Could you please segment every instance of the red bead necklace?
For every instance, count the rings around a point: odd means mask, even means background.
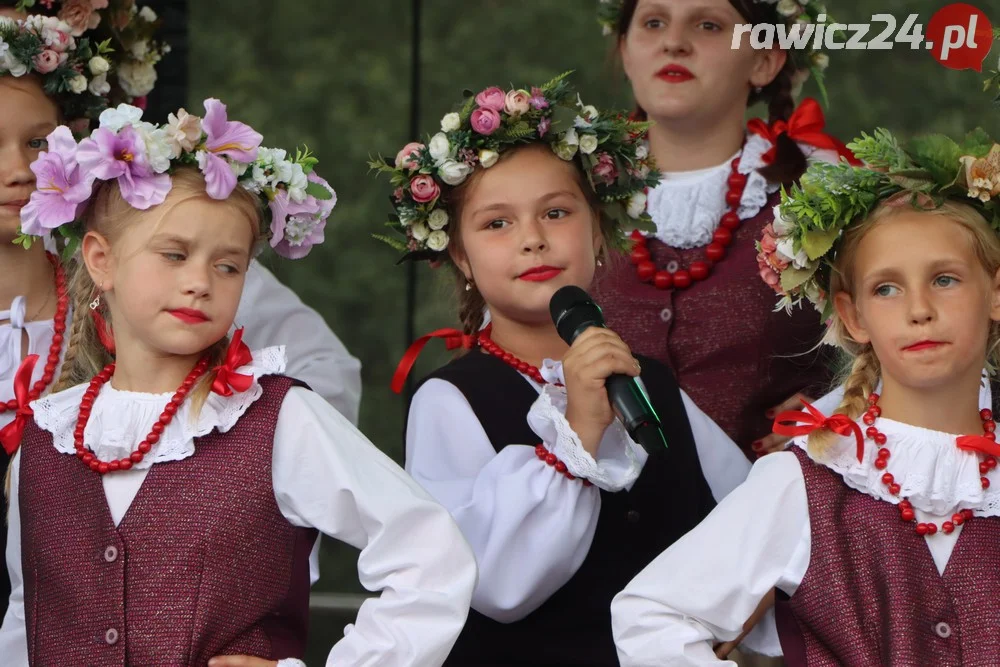
[[[521,360],[504,350],[490,338],[491,327],[487,327],[479,333],[478,342],[481,348],[486,352],[500,359],[505,363],[521,373],[527,375],[538,384],[544,385],[548,383],[541,374],[538,368]],[[548,465],[553,466],[557,472],[571,480],[577,479],[573,474],[569,472],[565,464],[561,461],[542,444],[538,444],[535,449],[536,456]],[[591,486],[591,482],[585,479],[581,482],[586,486]]]
[[[874,426],[875,421],[881,414],[881,410],[878,406],[879,395],[873,392],[868,399],[869,407],[862,418],[867,427],[866,432],[867,438],[875,442],[878,448],[878,453],[873,465],[877,470],[885,470],[892,452],[886,447],[887,437]],[[941,532],[948,534],[952,533],[956,527],[973,518],[972,509],[962,509],[955,513],[950,521],[943,522],[940,527]],[[987,455],[979,464],[982,488],[987,489],[991,482],[984,476],[990,471],[998,466],[997,457]],[[984,436],[994,441],[996,425],[990,409],[982,409],[979,416],[983,422]],[[902,499],[899,504],[901,519],[905,522],[915,522],[916,518],[912,505],[908,500]],[[921,536],[937,534],[939,527],[933,522],[916,522],[916,532]],[[891,473],[885,472],[880,479],[892,495],[898,496],[900,487]]]
[[[633,248],[630,257],[631,261],[636,267],[637,275],[642,282],[651,282],[659,289],[682,289],[690,287],[694,282],[704,280],[709,276],[711,267],[724,259],[727,247],[733,241],[733,232],[741,226],[738,209],[747,181],[747,176],[738,172],[740,157],[731,160],[731,171],[727,180],[728,190],[725,196],[726,203],[729,208],[721,217],[720,226],[713,234],[713,240],[705,249],[705,261],[693,261],[688,269],[679,269],[675,271],[658,270],[652,260],[647,240],[638,230],[632,232]]]
[[[44,368],[42,377],[33,385],[29,393],[28,402],[36,400],[52,382],[59,362],[66,325],[66,319],[68,307],[68,293],[64,269],[56,256],[51,253],[46,253],[47,258],[53,267],[55,276],[55,285],[57,297],[57,307],[54,319],[54,333]],[[13,398],[5,402],[0,402],[0,413],[18,409],[18,401]]]
[[[541,374],[540,370],[536,367],[521,360],[504,350],[493,341],[490,336],[491,327],[487,327],[480,332],[478,338],[478,342],[481,348],[486,352],[498,358],[519,372],[528,376],[537,383],[543,385],[548,383]]]
[[[74,433],[74,444],[77,457],[92,470],[100,474],[122,470],[128,470],[135,464],[139,463],[159,439],[165,428],[172,420],[178,409],[196,382],[208,370],[209,358],[203,357],[195,366],[172,397],[147,436],[128,457],[108,462],[99,461],[84,445],[84,431],[97,395],[104,384],[113,376],[115,363],[108,364],[91,382],[82,399],[78,418]]]

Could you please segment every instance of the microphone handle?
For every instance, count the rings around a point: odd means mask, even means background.
[[[605,382],[606,389],[617,414],[632,439],[638,443],[650,454],[659,449],[667,448],[667,443],[660,424],[656,418],[651,418],[642,407],[647,401],[638,382],[630,376],[612,373]]]

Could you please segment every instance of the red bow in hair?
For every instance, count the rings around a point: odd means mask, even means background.
[[[226,397],[231,396],[234,390],[238,392],[244,392],[252,386],[254,376],[235,372],[237,369],[248,364],[252,361],[252,355],[247,345],[242,342],[243,328],[239,328],[234,333],[226,353],[224,362],[213,369],[216,374],[212,384],[212,391]]]
[[[863,461],[864,444],[861,430],[857,423],[846,415],[837,413],[828,418],[824,415],[810,403],[803,400],[802,403],[808,412],[798,411],[786,411],[777,415],[772,429],[774,433],[791,437],[808,434],[818,429],[826,428],[840,435],[845,436],[853,434],[856,440],[857,448],[857,457],[859,462]]]
[[[964,451],[978,452],[996,457],[1000,457],[1000,446],[994,439],[981,435],[964,435],[957,438],[956,443],[958,448]]]
[[[465,349],[472,349],[479,337],[468,335],[455,329],[446,328],[434,331],[419,338],[409,347],[401,359],[393,376],[391,384],[392,391],[398,394],[402,391],[404,383],[418,356],[426,344],[433,338],[443,338],[447,350],[453,350],[461,347]]]
[[[817,148],[835,150],[841,156],[847,159],[850,164],[857,165],[862,164],[842,141],[821,131],[825,126],[825,118],[821,107],[815,99],[805,98],[794,111],[787,122],[782,120],[776,121],[769,126],[760,118],[751,119],[747,125],[749,131],[766,139],[772,143],[772,147],[761,157],[766,164],[772,163],[775,157],[777,140],[780,135],[785,134],[796,142],[810,145]]]
[[[30,389],[32,375],[39,355],[33,354],[27,356],[20,365],[14,377],[14,394],[18,405],[14,419],[0,430],[0,442],[8,456],[12,456],[19,446],[23,436],[23,432],[29,419],[33,416],[33,411],[29,405],[31,400]]]

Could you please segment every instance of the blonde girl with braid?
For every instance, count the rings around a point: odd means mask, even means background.
[[[1000,477],[993,411],[983,369],[996,369],[1000,355],[1000,146],[979,129],[958,142],[942,136],[917,137],[904,145],[883,129],[850,145],[866,166],[814,165],[784,197],[770,237],[761,240],[758,253],[784,308],[812,302],[826,322],[825,338],[851,358],[838,408],[827,415],[812,405],[777,415],[774,432],[795,438],[789,450],[761,458],[748,477],[704,522],[656,559],[615,598],[611,611],[622,666],[713,664],[712,642],[733,640],[765,592],[776,587],[781,601],[754,631],[756,647],[772,655],[783,653],[788,665],[1000,664],[1000,624],[991,595],[1000,583]],[[716,548],[734,537],[742,547],[737,553]]]

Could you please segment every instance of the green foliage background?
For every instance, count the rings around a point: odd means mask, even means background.
[[[286,263],[263,260],[325,318],[363,365],[362,430],[382,449],[401,462],[404,399],[389,392],[389,379],[408,341],[404,340],[405,267],[394,267],[395,252],[370,238],[388,214],[388,186],[367,173],[366,159],[379,153],[391,158],[409,139],[411,3],[405,0],[296,0],[201,0],[190,2],[190,83],[188,109],[198,114],[203,98],[216,95],[228,104],[231,117],[248,122],[264,134],[268,145],[290,148],[305,143],[320,157],[319,171],[338,192],[339,202],[327,230],[327,242],[303,261]],[[574,80],[587,103],[630,107],[629,88],[595,22],[597,0],[423,0],[420,116],[422,133],[436,132],[440,117],[460,101],[462,89],[539,83],[566,69],[576,69]],[[959,133],[979,124],[996,136],[1000,133],[1000,111],[982,91],[983,74],[944,69],[924,49],[911,51],[908,44],[896,44],[891,51],[832,51],[827,81],[830,98],[827,129],[845,140],[881,124],[904,137],[920,131]],[[418,270],[417,333],[454,324],[450,282],[423,265]],[[900,0],[848,0],[826,3],[840,22],[868,22],[875,13],[891,13],[900,23],[913,12],[924,26],[941,3]],[[353,550],[325,541],[319,591],[358,591]],[[313,620],[311,664],[322,664],[322,654],[342,633],[340,620]],[[418,378],[447,358],[431,344],[414,371]],[[975,4],[1000,23],[997,0],[979,0]],[[985,62],[986,69],[996,68],[997,48]],[[805,93],[819,97],[812,82]]]

